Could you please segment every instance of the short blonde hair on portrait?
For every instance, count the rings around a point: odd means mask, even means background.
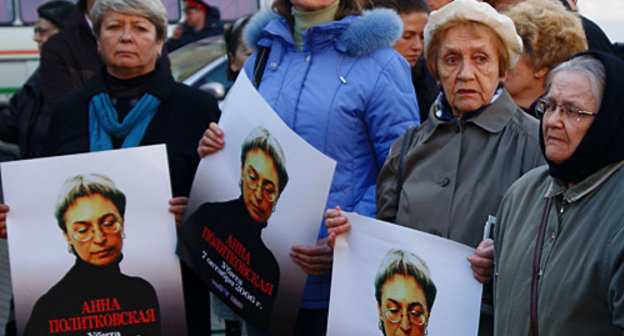
[[[558,0],[526,0],[510,7],[504,14],[510,17],[514,23],[518,34],[523,39],[524,51],[528,54],[530,62],[536,72],[544,67],[552,69],[569,58],[576,53],[587,50],[588,46],[580,17],[577,13],[567,10]]]

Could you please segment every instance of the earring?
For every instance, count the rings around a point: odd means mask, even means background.
[[[383,322],[380,318],[378,326],[378,328],[381,329],[379,330],[383,332],[384,331],[384,327]]]
[[[68,244],[67,250],[69,254],[73,254],[74,252],[73,253],[73,248],[71,244]]]
[[[126,236],[125,232],[122,232],[122,239],[125,239],[126,237]]]

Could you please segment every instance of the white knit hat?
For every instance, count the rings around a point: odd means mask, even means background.
[[[478,22],[489,26],[502,40],[509,55],[509,70],[514,66],[523,50],[523,46],[521,38],[517,34],[513,21],[508,17],[499,13],[491,6],[484,2],[479,2],[475,0],[455,0],[442,7],[438,10],[431,12],[430,16],[424,30],[425,47],[426,55],[430,46],[430,42],[440,26],[449,21],[459,19],[463,19]]]

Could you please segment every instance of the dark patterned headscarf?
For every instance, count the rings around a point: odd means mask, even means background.
[[[606,74],[605,89],[598,113],[576,149],[568,159],[559,164],[552,162],[546,158],[549,168],[550,175],[566,182],[579,182],[606,165],[624,160],[624,106],[621,101],[624,97],[624,62],[610,54],[598,51],[586,51],[576,55],[572,58],[584,55],[588,55],[597,59],[605,66]],[[545,155],[545,148],[542,129],[543,119],[540,123],[540,147]]]

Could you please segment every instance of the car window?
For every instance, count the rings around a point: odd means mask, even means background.
[[[204,67],[225,54],[225,49],[223,39],[221,36],[213,36],[193,43],[176,50],[170,54],[171,69],[174,79],[181,82]]]
[[[209,0],[210,5],[215,6],[220,10],[222,20],[234,20],[242,16],[254,13],[259,10],[258,0],[239,0],[235,1],[229,0]]]
[[[13,12],[12,3],[8,0],[0,0],[0,24],[8,24],[12,22],[14,18],[13,16]]]
[[[20,4],[20,16],[21,20],[27,24],[33,24],[36,20],[38,16],[36,10],[38,6],[44,3],[48,2],[53,0],[19,0]],[[163,3],[167,12],[168,20],[171,23],[179,22],[181,10],[179,0],[162,0]],[[2,10],[4,4],[9,5],[10,0],[0,0],[0,20],[4,18],[1,17],[6,13],[10,12]],[[75,3],[77,1],[71,1]]]

